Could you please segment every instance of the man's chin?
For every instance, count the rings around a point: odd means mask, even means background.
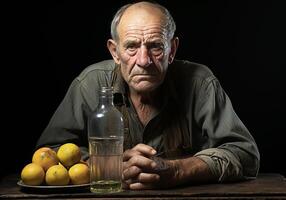
[[[157,84],[148,82],[146,83],[147,82],[143,83],[145,82],[141,82],[138,84],[131,85],[132,89],[137,92],[140,93],[146,93],[154,91],[157,87],[158,89],[159,84],[157,83],[155,83]]]

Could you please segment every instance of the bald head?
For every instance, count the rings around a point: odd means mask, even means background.
[[[141,3],[134,4],[127,8],[123,14],[117,28],[118,30],[122,25],[133,24],[144,25],[150,23],[154,23],[161,24],[165,27],[166,21],[165,16],[159,8],[154,6],[155,5],[147,2],[139,2]]]
[[[122,26],[126,26],[134,24],[135,25],[142,25],[154,23],[158,24],[159,23],[166,31],[169,38],[173,38],[176,27],[175,23],[173,19],[168,10],[164,7],[156,3],[146,2],[141,2],[132,4],[128,4],[120,8],[115,15],[112,22],[111,27],[111,34],[112,38],[116,41],[118,41],[119,37],[118,36],[118,29],[122,28]]]

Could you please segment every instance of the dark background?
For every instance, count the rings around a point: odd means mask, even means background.
[[[2,66],[2,120],[1,147],[1,175],[13,172],[19,173],[24,165],[30,163],[36,141],[64,96],[72,80],[87,66],[95,62],[111,58],[106,47],[106,41],[109,37],[109,28],[113,15],[117,8],[129,1],[105,0],[100,7],[96,1],[82,1],[75,3],[67,1],[47,1],[18,3],[14,2],[2,7],[4,11],[2,29]],[[285,27],[286,23],[285,4],[280,1],[270,1],[263,3],[259,1],[211,1],[201,0],[184,2],[160,0],[170,10],[177,24],[177,34],[180,39],[180,45],[177,54],[177,58],[190,60],[208,65],[219,79],[223,87],[231,99],[235,110],[255,138],[261,154],[261,165],[260,172],[271,172],[286,175],[285,153],[284,146],[285,131],[282,127],[285,122],[285,58],[286,36]]]

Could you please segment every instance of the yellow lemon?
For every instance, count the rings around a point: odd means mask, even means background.
[[[46,173],[45,180],[47,184],[47,185],[58,186],[68,185],[70,180],[67,169],[64,166],[60,165],[54,165],[48,169]]]
[[[42,147],[35,151],[32,157],[32,162],[37,164],[39,165],[46,171],[52,166],[58,164],[59,160],[57,156],[55,151],[48,147]]]
[[[75,164],[79,162],[81,158],[81,153],[80,149],[76,144],[72,143],[68,143],[61,145],[57,152],[57,155],[61,163],[67,168],[68,168]]]
[[[45,177],[45,173],[43,168],[39,165],[34,163],[29,163],[22,169],[21,174],[21,178],[23,182],[24,183],[28,185],[34,185],[32,186],[41,185],[43,182]]]
[[[81,163],[77,163],[70,168],[68,172],[69,172],[69,176],[72,183],[73,184],[75,185],[80,184],[84,184],[89,183],[90,179],[90,174],[89,167],[85,164]]]

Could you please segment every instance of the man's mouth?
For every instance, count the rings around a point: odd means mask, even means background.
[[[136,76],[155,76],[155,74],[136,74],[132,75],[133,77]]]

